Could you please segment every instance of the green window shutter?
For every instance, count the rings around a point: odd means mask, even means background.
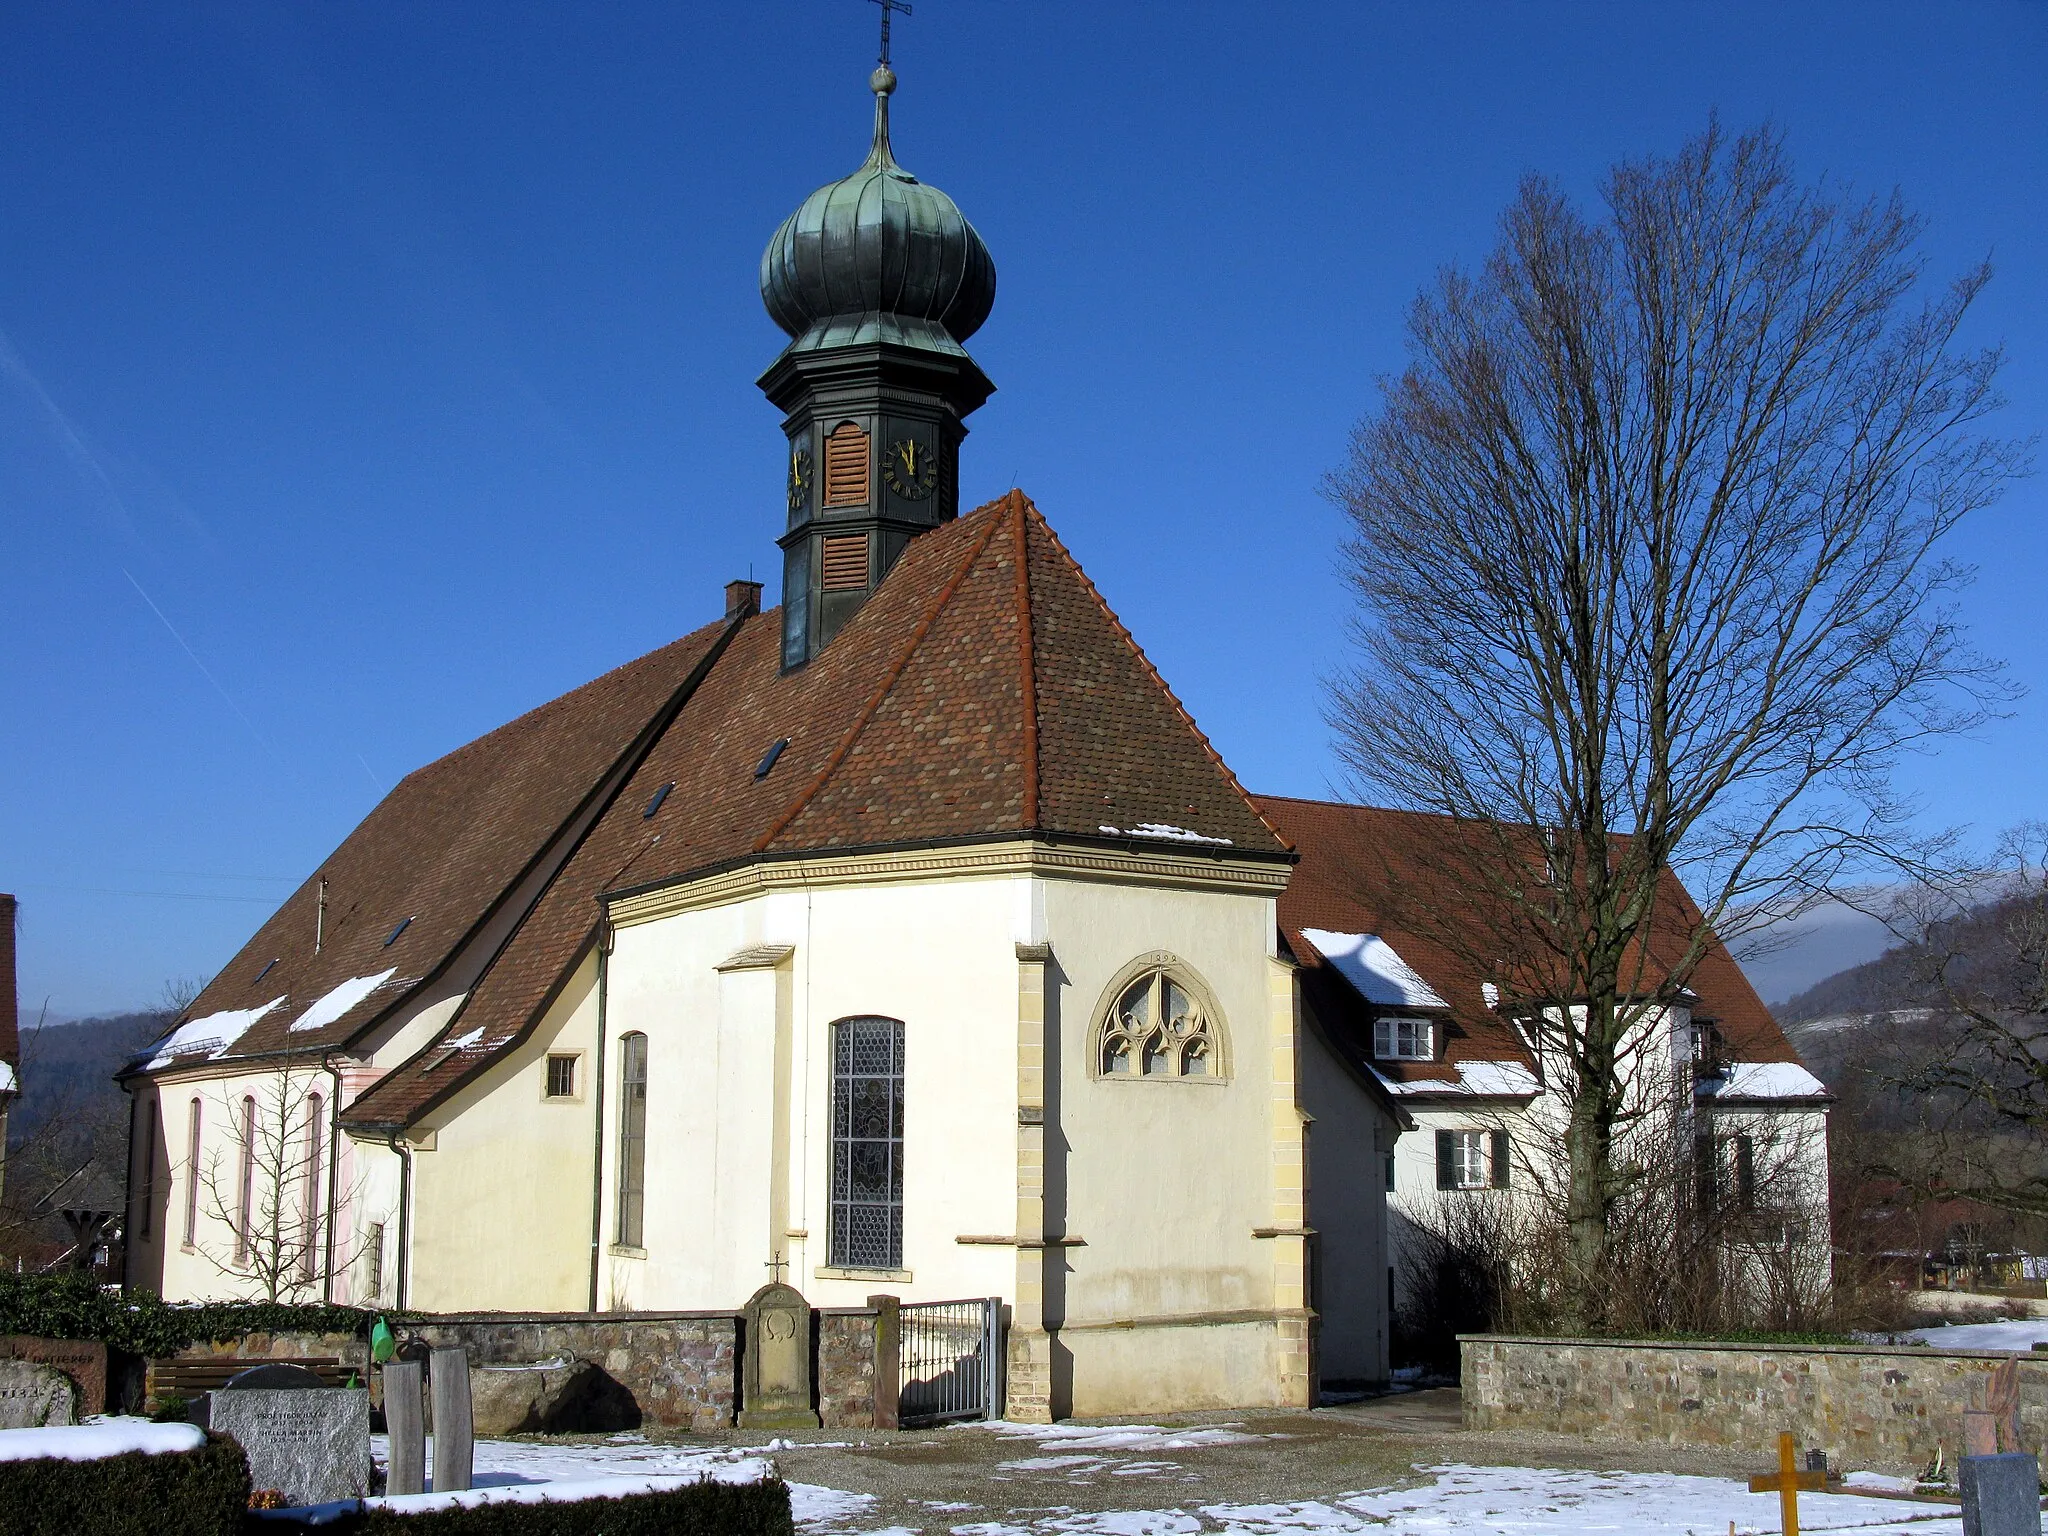
[[[1510,1178],[1508,1133],[1504,1130],[1495,1130],[1490,1133],[1491,1184],[1496,1188],[1505,1188],[1509,1186]]]
[[[1449,1130],[1437,1130],[1435,1136],[1437,1189],[1449,1190],[1457,1187],[1453,1159],[1453,1136]]]

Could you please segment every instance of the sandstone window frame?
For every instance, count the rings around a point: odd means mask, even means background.
[[[1098,1001],[1090,1033],[1092,1075],[1098,1081],[1226,1085],[1232,1076],[1228,1026],[1213,989],[1197,969],[1171,951],[1154,950],[1136,957],[1112,977]],[[1129,1004],[1141,996],[1148,1007],[1141,1017]],[[1175,1008],[1176,994],[1185,1007]]]

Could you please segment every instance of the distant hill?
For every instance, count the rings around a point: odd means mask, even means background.
[[[52,1123],[103,1123],[111,1117],[125,1120],[127,1097],[112,1081],[115,1071],[167,1028],[167,1016],[157,1010],[24,1028],[21,1032],[22,1097],[9,1116],[9,1145],[22,1145]]]

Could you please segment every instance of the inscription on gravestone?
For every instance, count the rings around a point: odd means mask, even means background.
[[[744,1308],[745,1356],[743,1371],[743,1406],[738,1422],[742,1428],[816,1428],[821,1421],[811,1405],[812,1365],[811,1340],[811,1308],[799,1291],[783,1283],[771,1283],[757,1291]]]
[[[66,1375],[50,1366],[23,1360],[0,1360],[0,1430],[66,1426],[76,1423],[74,1384]]]
[[[0,1336],[0,1359],[18,1359],[52,1366],[70,1378],[78,1390],[78,1410],[81,1415],[99,1414],[106,1410],[107,1351],[105,1344],[95,1341],[46,1339],[32,1336]]]
[[[369,1492],[370,1457],[368,1393],[359,1389],[227,1389],[212,1395],[210,1418],[211,1429],[235,1438],[247,1455],[254,1489],[280,1489],[290,1505],[303,1505],[364,1496]]]

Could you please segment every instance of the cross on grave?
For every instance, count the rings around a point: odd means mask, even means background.
[[[787,1262],[778,1250],[769,1261],[765,1261],[764,1267],[771,1268],[771,1280],[778,1283],[782,1281],[784,1270],[788,1267]]]
[[[1796,1536],[1799,1530],[1797,1496],[1800,1490],[1825,1493],[1837,1491],[1840,1477],[1827,1471],[1824,1455],[1814,1453],[1806,1470],[1800,1470],[1794,1434],[1783,1432],[1779,1438],[1779,1472],[1772,1475],[1753,1476],[1749,1481],[1749,1492],[1779,1492],[1784,1536]]]
[[[879,63],[884,69],[891,66],[891,26],[892,12],[901,12],[907,16],[912,14],[912,6],[903,0],[869,0],[882,8],[880,39]]]

